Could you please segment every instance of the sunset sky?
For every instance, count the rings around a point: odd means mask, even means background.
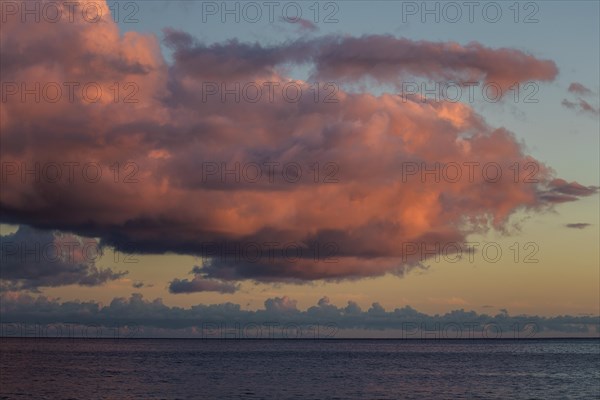
[[[566,317],[587,324],[600,314],[599,116],[600,98],[599,2],[519,2],[518,13],[507,2],[474,9],[471,23],[468,11],[439,7],[439,15],[422,13],[421,2],[367,1],[278,3],[271,17],[263,5],[260,16],[240,2],[127,2],[81,1],[73,16],[61,1],[61,19],[49,7],[39,21],[3,4],[1,47],[1,270],[0,281],[3,321],[93,321],[89,314],[109,306],[126,318],[142,315],[149,327],[178,328],[176,317],[203,305],[234,303],[232,316],[259,309],[293,322],[313,315],[337,323],[352,316],[413,309],[432,316],[459,310],[492,316]],[[234,246],[264,251],[258,261],[248,254],[231,261]],[[428,89],[450,84],[449,98],[435,98]],[[471,99],[466,85],[457,96],[456,83],[474,83]],[[222,14],[225,4],[240,15]],[[366,322],[360,328],[379,329]],[[263,96],[254,102],[257,87]],[[59,247],[64,255],[50,254]]]

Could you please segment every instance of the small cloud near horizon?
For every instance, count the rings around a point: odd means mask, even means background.
[[[576,229],[583,229],[588,227],[592,225],[588,223],[570,223],[565,225],[566,227]]]

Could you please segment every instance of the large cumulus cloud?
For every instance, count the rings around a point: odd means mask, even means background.
[[[513,49],[491,49],[480,44],[434,43],[377,35],[358,37],[327,36],[266,46],[232,41],[207,45],[183,32],[166,29],[163,42],[173,50],[173,62],[165,62],[156,36],[121,32],[109,18],[92,24],[75,15],[75,21],[44,26],[8,18],[1,37],[3,82],[25,84],[30,90],[38,82],[78,82],[73,99],[67,99],[66,88],[60,101],[36,103],[31,95],[12,94],[16,86],[3,86],[5,98],[1,112],[2,150],[2,221],[100,238],[101,243],[127,251],[207,255],[207,243],[238,245],[273,243],[279,253],[267,262],[230,261],[219,257],[201,266],[201,279],[177,282],[182,291],[213,289],[231,291],[233,286],[215,286],[216,280],[255,279],[269,281],[355,278],[402,272],[419,261],[403,254],[403,243],[463,242],[470,233],[504,225],[516,210],[534,210],[595,193],[597,189],[556,179],[551,168],[528,156],[514,134],[500,127],[493,127],[464,103],[407,101],[394,94],[345,91],[344,87],[365,79],[394,85],[406,77],[469,81],[494,82],[504,87],[515,82],[552,80],[557,74],[556,64]],[[213,95],[208,89],[245,87],[248,83],[265,88],[294,84],[304,95],[292,102],[276,88],[273,97],[265,94],[257,101],[236,101],[236,95]],[[335,102],[324,102],[332,88],[292,79],[283,72],[289,65],[309,65],[312,79],[336,80]],[[207,174],[207,168],[234,169],[236,164],[271,166],[260,180],[240,179],[232,175]],[[426,169],[460,165],[463,175],[455,181],[408,173],[413,166]],[[90,81],[100,86],[103,95],[94,103],[80,91]],[[292,263],[282,252],[289,243],[307,250]],[[501,179],[489,182],[481,167],[492,164],[504,173]],[[335,244],[335,263],[329,257],[315,257],[315,248]],[[282,179],[285,167],[293,164],[303,171],[297,180]],[[45,166],[59,164],[63,168],[61,180],[49,180]]]

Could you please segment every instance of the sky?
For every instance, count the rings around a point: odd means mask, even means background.
[[[600,308],[599,200],[600,8],[598,1],[474,2],[471,10],[461,2],[346,1],[328,2],[79,1],[74,5],[45,1],[33,3],[3,2],[1,13],[1,91],[0,291],[3,335],[17,334],[20,323],[63,323],[136,326],[135,334],[170,336],[213,334],[218,323],[321,325],[329,335],[396,337],[422,335],[423,327],[464,325],[475,321],[507,335],[598,335]]]

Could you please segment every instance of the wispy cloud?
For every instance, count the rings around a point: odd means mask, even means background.
[[[566,99],[562,99],[564,100],[560,103],[565,107],[574,110],[582,112],[589,113],[596,115],[600,113],[599,109],[593,106],[583,99],[579,99],[575,102],[570,101]]]
[[[568,90],[569,92],[581,95],[585,95],[593,93],[592,92],[589,88],[585,87],[582,83],[574,82],[569,85]]]
[[[592,225],[588,223],[571,223],[564,225],[569,228],[579,229],[583,229],[588,227]]]
[[[587,101],[580,97],[575,101],[571,101],[564,98],[561,103],[564,107],[584,113],[589,113],[594,115],[598,115],[600,113],[600,109],[592,105]],[[582,84],[577,82],[572,82],[568,88],[569,92],[579,96],[588,96],[593,94],[592,90],[588,88]]]

